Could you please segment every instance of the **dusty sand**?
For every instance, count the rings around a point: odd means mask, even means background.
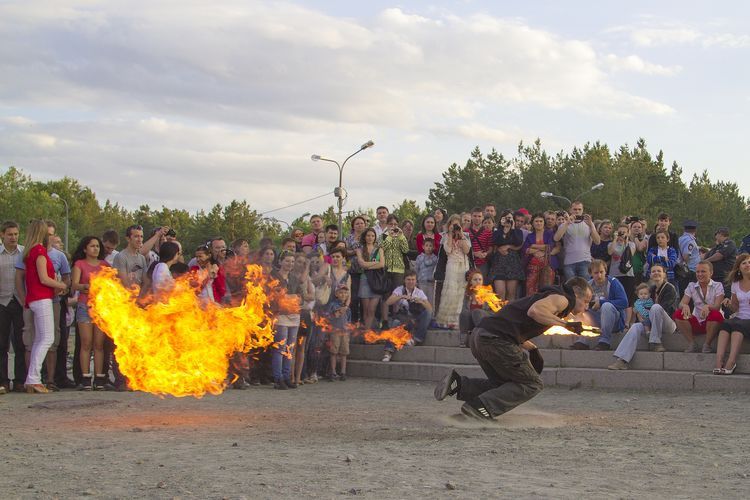
[[[750,465],[746,462],[750,443],[750,408],[747,395],[692,393],[651,393],[549,389],[491,425],[457,421],[458,404],[453,398],[437,403],[432,397],[432,384],[352,379],[346,382],[322,382],[283,392],[263,387],[201,399],[162,399],[142,393],[82,393],[66,391],[50,395],[0,395],[0,417],[5,432],[0,448],[0,497],[5,498],[338,498],[350,496],[370,498],[747,498],[750,491]]]

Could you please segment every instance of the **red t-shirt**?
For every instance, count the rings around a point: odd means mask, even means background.
[[[103,267],[111,267],[105,260],[100,260],[98,265],[91,265],[83,259],[74,262],[74,268],[78,268],[81,273],[79,281],[79,284],[90,284],[90,279],[91,275]],[[88,304],[88,292],[80,291],[79,298],[79,302],[83,304]]]
[[[54,289],[41,283],[37,269],[36,261],[39,256],[43,256],[46,261],[46,268],[48,277],[55,280],[55,271],[51,260],[49,259],[46,248],[43,245],[39,244],[31,248],[28,255],[24,261],[26,271],[25,275],[26,295],[26,299],[25,306],[28,307],[31,302],[46,299],[52,299],[54,296]]]

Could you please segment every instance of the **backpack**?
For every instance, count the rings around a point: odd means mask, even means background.
[[[629,243],[626,245],[619,262],[618,269],[621,274],[626,274],[632,270],[632,253],[631,248]]]

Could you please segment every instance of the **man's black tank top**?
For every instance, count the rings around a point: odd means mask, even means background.
[[[527,315],[528,311],[532,304],[548,296],[556,294],[565,296],[568,300],[568,305],[565,310],[557,315],[561,318],[567,316],[574,307],[576,299],[572,289],[564,285],[560,287],[554,286],[544,287],[534,294],[508,303],[499,311],[483,319],[478,326],[493,335],[506,338],[520,344],[530,339],[540,335],[550,327],[540,324]]]

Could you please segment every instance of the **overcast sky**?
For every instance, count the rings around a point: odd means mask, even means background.
[[[744,195],[750,195],[750,170],[742,145],[747,139],[750,98],[750,8],[746,2],[522,2],[474,1],[415,2],[353,1],[281,2],[277,1],[5,0],[0,8],[0,169],[14,164],[38,180],[72,176],[91,187],[102,201],[108,198],[131,209],[143,203],[193,210],[245,198],[255,210],[266,211],[330,192],[339,180],[335,165],[309,160],[314,153],[341,161],[370,138],[377,144],[351,159],[343,173],[349,196],[346,209],[397,203],[406,197],[424,203],[429,189],[452,162],[464,163],[474,146],[514,156],[518,142],[539,139],[551,153],[598,139],[615,147],[644,137],[653,153],[664,149],[666,162],[678,161],[687,177],[708,168],[711,178],[738,182]],[[283,220],[322,210],[335,202],[333,195],[273,214]]]

